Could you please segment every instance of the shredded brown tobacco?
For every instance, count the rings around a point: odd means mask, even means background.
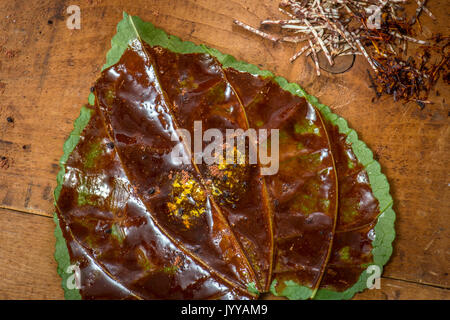
[[[271,41],[298,43],[306,44],[290,58],[293,63],[300,55],[312,56],[318,76],[321,74],[317,54],[322,53],[331,67],[336,57],[344,55],[362,55],[368,62],[373,72],[368,71],[369,79],[377,97],[383,94],[393,95],[394,100],[414,101],[422,108],[429,103],[428,94],[438,79],[441,72],[445,73],[443,78],[448,78],[449,60],[449,37],[438,34],[425,40],[416,38],[422,33],[421,14],[425,13],[429,19],[436,20],[435,16],[425,5],[425,0],[281,0],[279,10],[290,18],[285,20],[261,20],[261,26],[264,30],[258,30],[239,21],[234,22],[245,29]],[[404,5],[415,4],[417,8],[409,17]],[[412,54],[408,54],[408,44],[415,50],[409,50]]]

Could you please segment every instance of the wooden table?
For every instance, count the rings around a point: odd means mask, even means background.
[[[82,104],[86,103],[90,87],[98,75],[123,10],[150,22],[183,39],[205,44],[297,82],[347,120],[374,152],[390,182],[395,203],[397,236],[393,255],[384,272],[380,290],[369,290],[357,295],[356,299],[450,299],[450,250],[449,217],[450,209],[449,140],[450,92],[441,80],[431,98],[435,103],[422,111],[414,104],[395,103],[387,96],[372,104],[373,91],[368,87],[365,60],[358,58],[350,72],[338,75],[325,74],[317,79],[310,60],[303,58],[291,65],[287,60],[299,49],[292,45],[276,44],[236,28],[231,21],[235,18],[257,27],[260,19],[280,17],[275,0],[200,0],[78,1],[50,0],[42,1],[0,0],[0,165],[0,299],[62,299],[63,295],[54,259],[53,190],[63,143],[67,139]],[[425,16],[421,19],[426,33],[438,31],[449,34],[447,0],[429,0],[429,6],[440,22],[435,24]],[[69,30],[66,26],[66,7],[77,3],[81,9],[81,30]]]

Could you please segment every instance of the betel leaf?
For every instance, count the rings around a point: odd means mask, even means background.
[[[125,14],[118,26],[102,74],[89,98],[92,107],[84,107],[72,133],[65,145],[55,194],[57,247],[55,255],[67,298],[207,298],[253,298],[265,291],[292,299],[347,299],[367,287],[367,266],[374,265],[381,269],[391,255],[395,218],[387,180],[368,148],[347,125],[346,121],[336,115],[297,85],[211,48],[183,41],[137,18]],[[248,165],[232,168],[188,164],[176,169],[160,159],[174,145],[167,133],[181,127],[193,132],[193,122],[200,119],[210,127],[227,128],[280,128],[280,173],[271,177],[260,177],[258,167]],[[67,268],[71,262],[81,269],[82,280],[81,293],[67,287],[70,272]]]

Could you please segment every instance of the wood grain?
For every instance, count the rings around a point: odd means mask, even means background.
[[[0,254],[0,299],[63,299],[63,291],[60,284],[61,280],[56,271],[57,264],[53,258],[55,239],[53,233],[55,225],[51,218],[24,213],[20,213],[9,210],[0,209],[0,223],[2,227],[0,234],[0,241],[1,245]]]
[[[446,289],[425,285],[386,278],[381,279],[380,289],[367,290],[362,293],[356,294],[354,298],[356,300],[437,300],[435,299],[444,300],[450,300],[450,291]]]
[[[90,87],[97,77],[102,66],[118,21],[122,20],[122,10],[136,15],[185,40],[206,44],[299,83],[310,93],[317,96],[336,113],[344,117],[374,152],[391,184],[397,216],[396,228],[397,234],[393,257],[386,267],[384,275],[391,278],[449,288],[450,251],[449,216],[450,211],[449,164],[450,137],[449,126],[449,89],[440,80],[431,98],[435,103],[421,111],[413,104],[394,103],[389,96],[371,103],[373,95],[366,77],[367,64],[359,56],[351,71],[338,75],[325,74],[317,79],[313,66],[307,58],[301,58],[292,65],[287,60],[299,49],[292,45],[283,45],[259,38],[234,26],[232,20],[237,19],[257,27],[261,19],[282,17],[277,8],[277,1],[236,0],[160,1],[153,0],[125,1],[78,1],[81,11],[81,30],[66,29],[66,7],[73,3],[69,1],[0,1],[0,10],[6,17],[0,20],[0,157],[6,157],[7,163],[0,168],[0,207],[41,215],[46,219],[53,214],[52,195],[63,143],[71,131],[81,105],[86,102]],[[438,24],[425,17],[421,19],[426,34],[438,31],[448,34],[447,2],[442,0],[429,0],[428,6],[438,18]],[[404,291],[415,289],[405,285],[399,297],[410,297]],[[26,232],[20,224],[16,224],[18,234]],[[6,117],[11,117],[15,122],[8,122]]]

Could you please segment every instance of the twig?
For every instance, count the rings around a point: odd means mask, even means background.
[[[310,46],[306,45],[299,50],[301,51],[299,51],[290,58],[290,62],[292,63],[293,62],[306,51],[309,47]],[[309,38],[308,41],[310,41]]]
[[[420,1],[422,0],[416,0],[418,7],[416,10],[415,16],[412,18],[411,23],[412,24],[414,24],[419,17],[422,11],[426,12],[433,20],[437,20],[436,19],[429,9],[426,8],[425,5],[426,0]]]
[[[259,36],[270,40],[275,42],[279,40],[281,38],[278,36],[274,36],[254,28],[237,20],[234,20],[234,23],[239,26]]]
[[[311,38],[311,36],[302,37],[294,36],[295,37],[289,36],[288,36],[281,38],[280,41],[293,43],[297,43],[305,41]]]
[[[278,25],[293,24],[300,23],[303,21],[301,20],[296,19],[294,20],[264,20],[259,23],[262,25]]]
[[[310,45],[313,56],[313,58],[315,65],[317,75],[320,76],[320,69],[316,52],[313,45],[312,41],[309,39],[308,38],[309,45]]]
[[[420,40],[404,35],[402,35],[396,32],[392,31],[391,30],[390,34],[398,38],[423,45],[429,45],[428,41]]]
[[[368,54],[364,47],[361,43],[359,39],[356,39],[355,41],[359,49],[370,65],[375,72],[379,71],[378,70],[374,64],[371,58]]]

